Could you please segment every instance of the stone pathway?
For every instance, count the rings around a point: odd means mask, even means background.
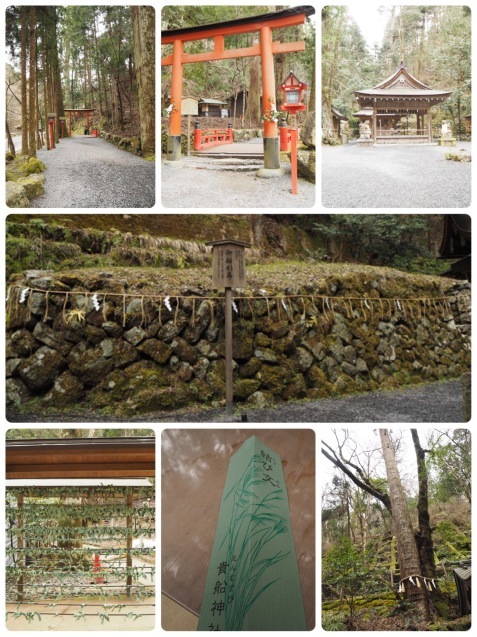
[[[77,136],[61,140],[53,151],[41,150],[37,151],[37,157],[44,162],[47,168],[45,172],[45,194],[31,201],[31,206],[35,208],[151,208],[155,202],[155,164],[116,148],[114,145],[99,138]]]

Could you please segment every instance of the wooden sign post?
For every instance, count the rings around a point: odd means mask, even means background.
[[[181,109],[182,115],[187,115],[187,156],[190,156],[191,116],[198,116],[198,100],[192,97],[182,98],[181,105]]]
[[[245,265],[245,248],[250,248],[252,244],[233,240],[220,240],[205,244],[212,247],[212,284],[214,288],[225,288],[225,352],[226,374],[226,414],[231,417],[233,413],[233,347],[232,314],[233,303],[232,296],[232,288],[242,288],[246,286]]]

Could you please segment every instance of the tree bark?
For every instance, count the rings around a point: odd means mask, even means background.
[[[427,577],[436,577],[436,572],[434,557],[434,551],[428,506],[428,477],[425,459],[425,452],[421,446],[416,428],[411,430],[417,460],[419,489],[417,507],[418,513],[419,531],[416,539],[417,539],[423,575]]]
[[[8,144],[9,151],[14,158],[16,155],[15,147],[13,141],[9,128],[7,119],[7,115],[5,118],[6,128],[6,132],[8,143]]]
[[[388,480],[397,550],[400,568],[400,577],[405,590],[405,597],[410,601],[416,604],[417,609],[424,617],[429,618],[431,614],[430,602],[427,590],[424,586],[419,555],[403,489],[398,469],[394,450],[391,443],[388,430],[380,429],[379,431]],[[416,584],[411,584],[410,576]]]
[[[155,155],[155,15],[154,8],[149,6],[131,6],[134,49],[134,61],[138,91],[138,99],[141,137],[141,151],[143,156]]]
[[[248,98],[247,111],[244,118],[249,121],[252,126],[260,125],[261,121],[260,94],[261,83],[260,80],[260,57],[252,57],[249,64],[249,81]],[[258,45],[258,39],[253,43]]]
[[[21,155],[28,155],[28,117],[27,94],[27,76],[26,78],[27,69],[27,7],[22,5],[21,10],[21,107],[22,129],[22,140]]]
[[[29,110],[28,114],[29,120],[29,141],[28,158],[36,157],[36,115],[37,111],[36,104],[36,8],[31,5],[29,15],[30,46],[29,57],[29,104],[28,106]]]

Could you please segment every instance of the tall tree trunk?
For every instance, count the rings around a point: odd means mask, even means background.
[[[419,532],[417,538],[422,571],[424,576],[429,577],[436,577],[436,571],[434,557],[434,551],[428,506],[428,477],[425,459],[425,452],[421,446],[416,428],[411,430],[417,460],[419,489],[417,507],[418,512]]]
[[[141,138],[141,151],[143,156],[155,155],[155,22],[155,12],[153,7],[147,6],[132,6],[131,10],[134,47],[134,61],[138,91],[138,98]]]
[[[43,67],[43,85],[44,119],[44,125],[46,144],[47,150],[50,150],[50,141],[48,129],[48,116],[47,116],[49,108],[48,93],[49,90],[48,85],[49,80],[48,77],[49,56],[48,51],[47,28],[44,22],[42,32],[42,45]]]
[[[8,143],[8,148],[10,153],[14,158],[16,154],[14,143],[11,135],[10,130],[8,125],[7,116],[5,116],[6,132]]]
[[[28,158],[36,157],[36,114],[37,110],[36,105],[36,8],[31,5],[29,15],[30,47],[30,58],[29,71],[30,75],[29,80],[29,110],[28,114],[29,118],[29,141]]]
[[[332,98],[334,89],[335,75],[338,68],[338,64],[341,56],[340,49],[341,37],[345,16],[345,11],[341,11],[338,20],[334,36],[334,40],[332,44],[332,57],[330,66],[328,72],[328,76],[323,77],[322,82],[322,120],[323,136],[326,138],[334,137],[334,131],[332,117]],[[325,16],[323,26],[323,31],[325,28],[327,18]]]
[[[394,450],[391,443],[388,430],[380,429],[379,431],[388,481],[392,509],[393,523],[400,569],[400,577],[403,582],[406,598],[416,604],[418,611],[428,619],[431,613],[429,597],[423,582],[419,555],[403,489],[399,474]],[[411,576],[415,584],[410,581]]]
[[[252,126],[258,126],[261,122],[260,91],[261,87],[260,72],[260,58],[256,56],[250,59],[248,70],[248,99],[247,110],[245,117],[251,122]],[[258,40],[254,40],[254,44],[258,44]]]
[[[98,94],[100,113],[100,117],[103,117],[104,113],[103,108],[102,92],[101,81],[100,67],[99,56],[99,51],[97,35],[97,22],[96,24],[97,17],[95,13],[93,21],[93,33],[94,47],[95,51],[94,55],[96,70],[96,74],[98,86]]]
[[[58,50],[57,27],[58,19],[56,7],[51,7],[52,15],[52,24],[51,35],[52,49],[52,63],[51,76],[54,96],[53,106],[56,113],[56,141],[59,141],[60,129],[60,122],[59,118],[65,116],[63,94],[62,90],[61,77]]]
[[[22,140],[21,155],[28,155],[28,116],[27,93],[27,11],[27,7],[22,5],[21,10],[21,107],[22,129]]]

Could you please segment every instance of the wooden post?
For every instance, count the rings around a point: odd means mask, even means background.
[[[86,112],[86,126],[87,134],[89,134],[89,112]]]
[[[225,356],[226,378],[226,416],[233,417],[233,347],[232,324],[232,288],[228,287],[225,290]]]
[[[246,286],[245,265],[245,247],[251,247],[250,244],[234,240],[225,239],[206,243],[206,245],[212,247],[212,285],[216,288],[225,288],[224,308],[225,320],[225,356],[226,414],[230,418],[233,414],[233,343],[232,310],[233,303],[232,294],[232,288],[242,288]]]
[[[291,163],[292,185],[292,194],[298,194],[297,181],[297,151],[298,139],[297,118],[296,114],[292,113],[290,117],[291,131]]]
[[[376,136],[377,138],[376,129],[376,98],[374,98],[374,103],[372,121],[372,134],[373,142],[376,143],[377,141]]]
[[[132,568],[132,557],[131,553],[132,545],[132,516],[128,513],[126,521],[127,527],[127,533],[126,540],[127,538],[126,557],[126,568],[128,569]],[[128,597],[131,597],[132,575],[128,574],[126,578],[126,593]],[[127,493],[126,502],[128,509],[132,509],[133,505],[133,497],[132,490],[128,489]]]
[[[189,113],[187,116],[187,156],[190,157],[190,132],[191,120],[191,116]]]
[[[25,564],[26,557],[21,549],[25,549],[24,532],[24,516],[23,512],[24,496],[20,494],[17,498],[17,506],[18,510],[17,521],[17,525],[20,532],[17,539],[18,555],[18,562],[20,566],[20,571],[21,573],[17,581],[17,601],[23,601],[24,581],[23,571]]]
[[[72,114],[70,110],[69,115],[69,135],[71,138],[72,132]]]
[[[428,140],[430,144],[432,141],[432,127],[430,111],[430,105],[429,105],[427,113],[428,125]]]

